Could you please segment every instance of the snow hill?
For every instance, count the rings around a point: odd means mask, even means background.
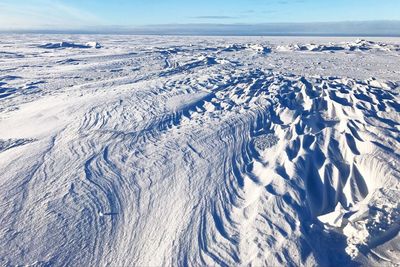
[[[4,36],[0,48],[0,265],[57,266],[318,266],[395,266],[399,263],[400,195],[400,78],[398,39],[355,41],[351,39],[223,37],[82,36],[66,44],[58,41],[59,36]],[[96,38],[102,45],[102,49],[86,49],[77,43],[85,43]]]

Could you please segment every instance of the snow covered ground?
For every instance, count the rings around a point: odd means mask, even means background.
[[[400,39],[384,39],[272,37],[203,37],[67,35],[3,35],[0,42],[0,265],[69,266],[353,266],[359,264],[374,266],[394,266],[400,262],[400,95]]]

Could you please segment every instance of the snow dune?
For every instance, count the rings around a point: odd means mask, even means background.
[[[49,54],[39,47],[26,45],[40,41],[33,36],[19,42],[9,37],[16,44],[12,51],[5,46],[0,49],[23,54],[25,58],[1,57],[0,66],[0,139],[0,207],[0,261],[1,265],[156,266],[164,265],[193,266],[352,266],[358,264],[377,266],[392,266],[400,260],[399,240],[400,154],[400,122],[398,57],[394,50],[354,49],[346,52],[298,54],[290,49],[282,51],[281,47],[297,41],[259,38],[211,38],[203,41],[200,37],[147,37],[101,36],[102,49],[55,49]],[[342,47],[343,40],[328,40],[335,47]],[[399,42],[388,40],[382,47],[395,47]],[[320,39],[316,46],[324,46],[326,39]]]

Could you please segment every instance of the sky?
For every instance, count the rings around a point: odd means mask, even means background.
[[[133,27],[147,25],[186,24],[250,24],[291,22],[289,23],[306,22],[360,21],[387,20],[395,20],[400,21],[400,0],[115,0],[111,1],[101,0],[0,0],[0,29],[69,29],[91,27]]]

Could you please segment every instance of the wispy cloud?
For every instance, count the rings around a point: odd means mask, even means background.
[[[0,2],[0,29],[21,29],[29,27],[30,28],[70,28],[102,24],[102,20],[91,13],[81,9],[76,8],[72,6],[59,1],[41,0],[36,0],[23,3],[17,3],[14,1],[4,1]]]
[[[210,15],[206,16],[194,16],[189,18],[196,19],[215,20],[232,19],[236,19],[241,17],[237,16],[225,16],[219,15],[221,16],[215,15]]]

